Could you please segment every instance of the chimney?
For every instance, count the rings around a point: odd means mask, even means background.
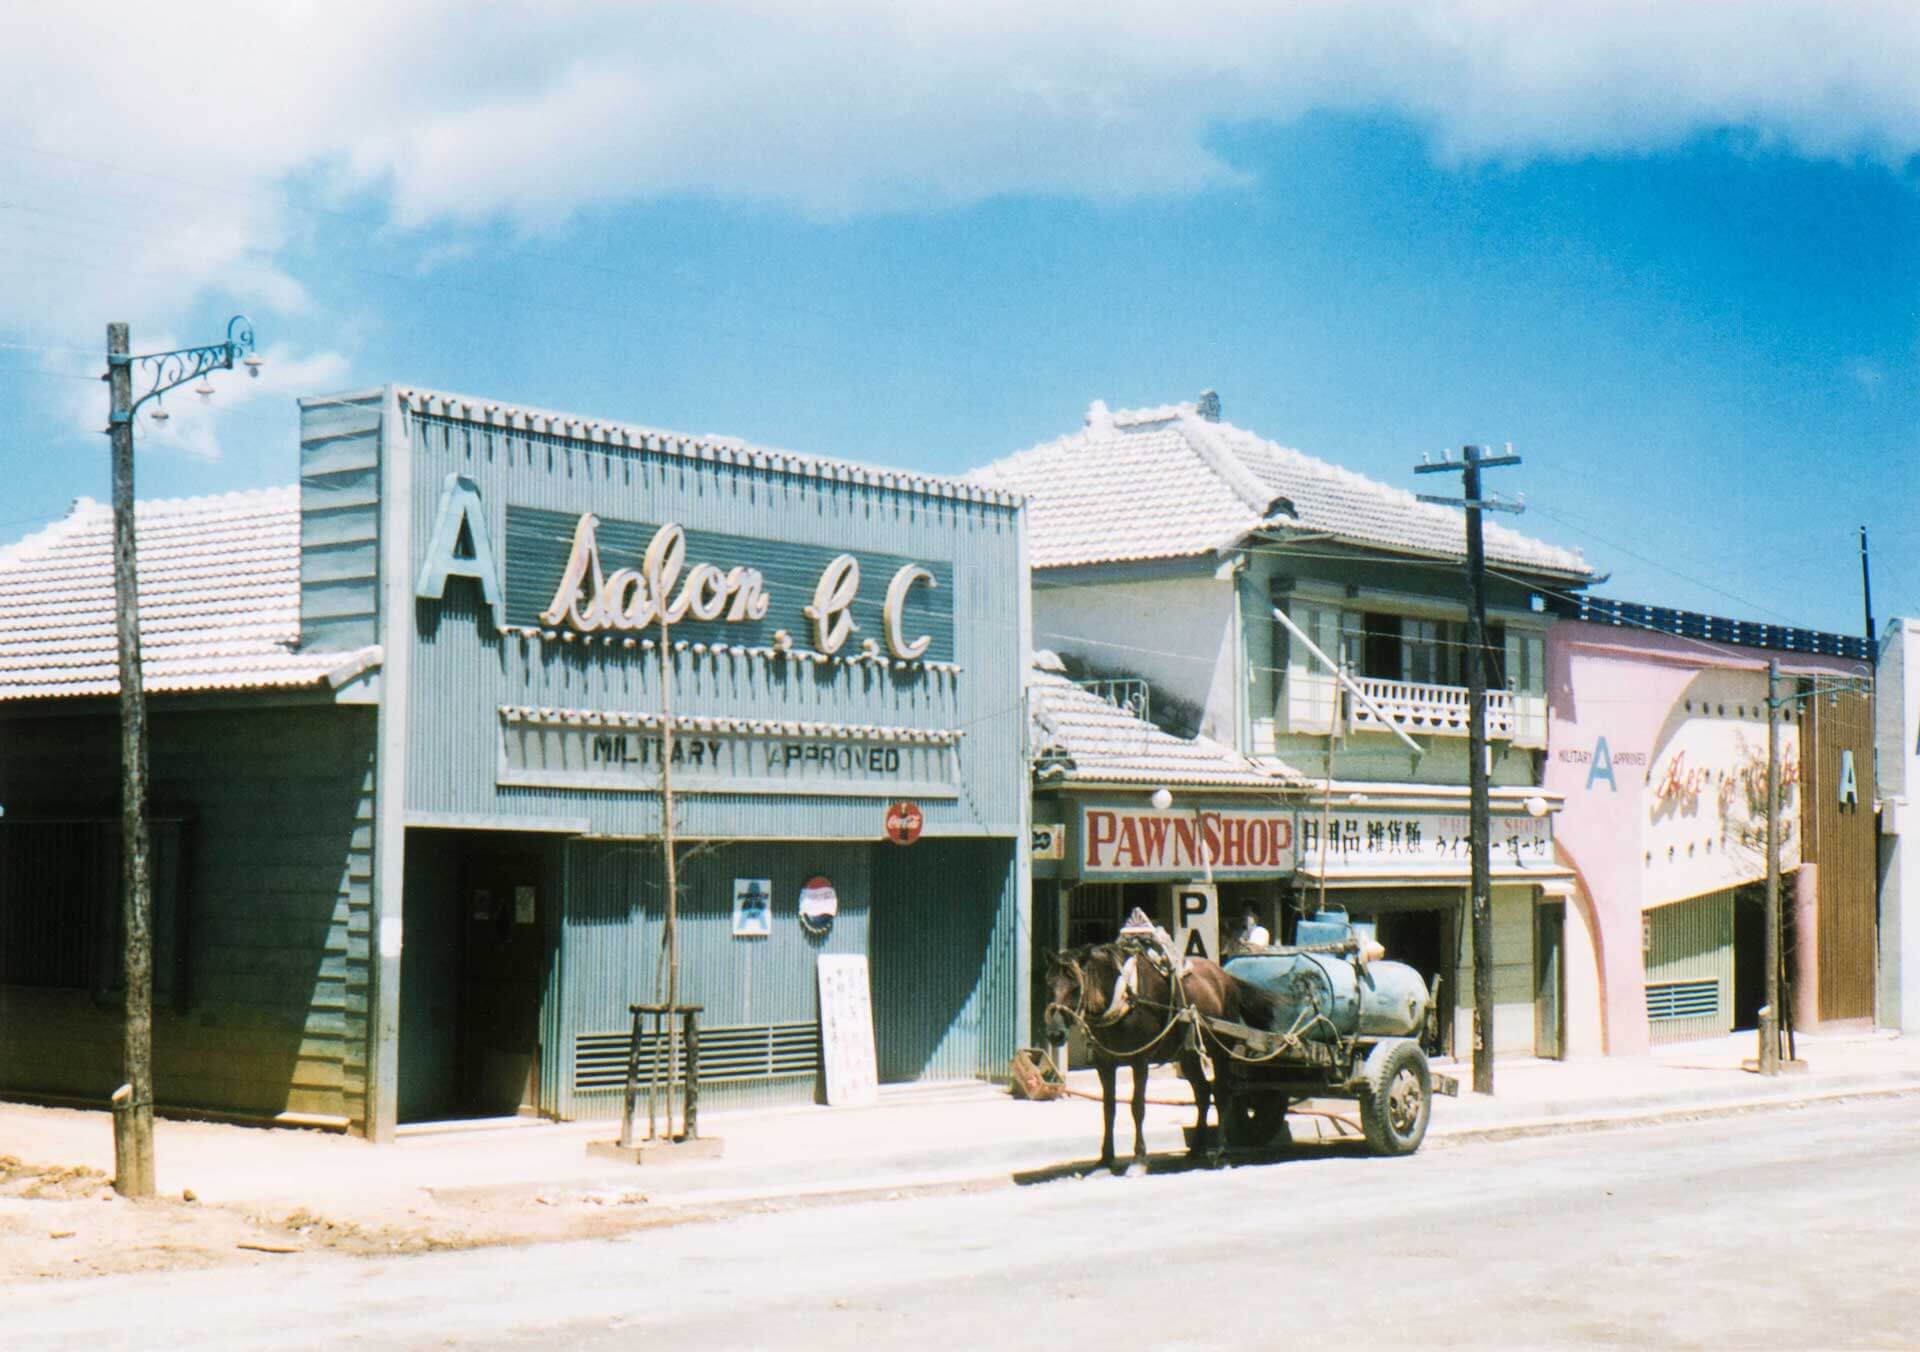
[[[1221,419],[1222,414],[1220,397],[1214,389],[1206,389],[1201,393],[1196,402],[1195,410],[1199,417],[1209,422],[1218,423]]]

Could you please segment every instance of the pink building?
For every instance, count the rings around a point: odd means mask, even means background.
[[[1871,674],[1861,639],[1767,627],[1585,598],[1548,635],[1549,748],[1542,786],[1565,800],[1552,831],[1559,859],[1575,874],[1565,902],[1563,969],[1567,1046],[1571,1054],[1633,1054],[1659,1043],[1753,1027],[1763,984],[1767,663],[1778,660],[1786,704],[1780,729],[1782,906],[1791,950],[1790,1008],[1800,1027],[1844,1012],[1863,971],[1871,1007],[1873,849],[1870,720],[1861,678]],[[1866,942],[1861,948],[1856,891],[1867,901]],[[1821,868],[1833,874],[1830,888],[1819,885]]]

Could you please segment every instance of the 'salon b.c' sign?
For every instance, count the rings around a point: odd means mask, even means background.
[[[634,565],[604,571],[599,543],[600,520],[591,512],[577,518],[564,572],[540,618],[548,626],[566,625],[579,632],[612,631],[641,632],[664,621],[675,624],[690,620],[735,624],[765,619],[771,604],[766,575],[757,567],[688,560],[688,533],[676,522],[659,526]],[[858,556],[840,552],[818,572],[809,603],[802,607],[817,652],[837,655],[860,626],[851,612],[861,588],[862,572]],[[886,589],[879,628],[889,657],[911,661],[923,657],[932,641],[930,634],[907,637],[903,614],[908,596],[916,586],[934,586],[934,575],[925,565],[909,561],[897,566]]]
[[[1253,810],[1164,810],[1086,806],[1082,811],[1078,858],[1081,876],[1120,874],[1196,877],[1209,871],[1213,876],[1268,875],[1293,869],[1295,858],[1294,821],[1291,813]]]
[[[499,627],[515,625],[593,635],[642,635],[668,622],[677,638],[723,644],[808,647],[826,656],[874,655],[905,662],[954,660],[952,566],[942,562],[813,544],[694,530],[672,521],[652,524],[510,505],[506,506],[504,550],[493,548],[477,484],[450,475],[415,590],[422,599],[441,599],[451,578],[474,578]]]

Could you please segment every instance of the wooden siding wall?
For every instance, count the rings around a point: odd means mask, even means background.
[[[1871,696],[1842,693],[1834,701],[1820,696],[1808,701],[1802,741],[1804,823],[1803,856],[1817,865],[1819,1017],[1824,1021],[1873,1017],[1877,942],[1878,840],[1874,804],[1878,791],[1874,778],[1874,716]],[[1842,760],[1851,751],[1858,792],[1858,803],[1840,803]]]
[[[364,1124],[374,718],[370,709],[286,708],[189,712],[157,709],[152,718],[151,791],[154,811],[184,818],[191,837],[191,870],[183,903],[189,931],[189,1005],[155,1010],[155,1092],[160,1105],[269,1117],[289,1113]],[[86,992],[0,987],[0,1091],[104,1100],[120,1081],[122,1025],[119,1010]],[[80,812],[109,815],[117,811],[117,726],[110,713],[46,715],[23,709],[0,722],[0,795],[11,817]]]

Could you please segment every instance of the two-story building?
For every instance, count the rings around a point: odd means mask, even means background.
[[[1472,953],[1464,903],[1469,882],[1465,542],[1461,515],[1226,423],[1211,393],[1195,403],[1124,412],[1093,405],[1079,431],[983,467],[973,479],[1028,498],[1035,649],[1058,657],[1034,688],[1039,756],[1035,796],[1037,942],[1062,943],[1110,933],[1131,905],[1146,904],[1178,933],[1190,928],[1182,892],[1213,901],[1215,944],[1237,932],[1248,912],[1277,939],[1302,912],[1335,902],[1376,924],[1389,953],[1440,979],[1470,1046]],[[1567,874],[1550,846],[1556,795],[1542,785],[1548,731],[1543,591],[1582,587],[1591,575],[1580,556],[1491,523],[1486,526],[1497,1051],[1560,1052],[1565,1012],[1557,997]],[[1133,722],[1108,722],[1098,739],[1064,715],[1092,698],[1116,704]],[[1088,749],[1124,761],[1125,776],[1079,772]],[[1061,754],[1048,759],[1050,728]]]

